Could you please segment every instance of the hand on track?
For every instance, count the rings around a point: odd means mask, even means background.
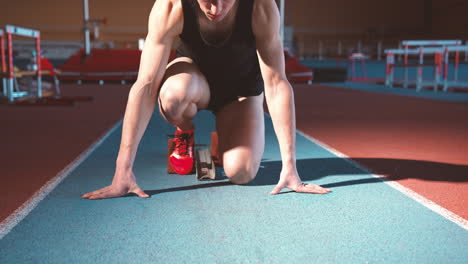
[[[136,183],[135,177],[133,173],[134,172],[120,173],[117,171],[113,181],[111,185],[83,195],[82,198],[91,200],[100,199],[113,198],[123,196],[129,193],[134,193],[138,196],[142,198],[147,198],[150,196],[144,192]]]
[[[315,184],[302,183],[296,170],[286,171],[282,170],[279,183],[275,187],[269,194],[275,195],[281,192],[282,188],[287,188],[292,190],[298,193],[306,193],[321,194],[325,194],[331,192],[331,190],[327,189]]]

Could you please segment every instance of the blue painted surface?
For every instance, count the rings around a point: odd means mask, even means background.
[[[385,78],[385,69],[386,65],[385,61],[366,61],[366,69],[367,77],[372,78]],[[341,65],[338,65],[336,60],[305,60],[300,62],[307,66],[312,68],[316,67],[325,68],[342,67],[346,67],[346,63],[342,62]],[[468,79],[468,64],[459,64],[459,79]],[[423,72],[425,78],[433,80],[433,76],[434,72],[432,67],[424,67]],[[404,78],[404,72],[403,68],[399,68],[395,68],[394,77],[397,78]],[[410,79],[416,79],[417,73],[417,68],[408,68],[409,75],[408,75]],[[449,66],[449,80],[453,79],[454,75],[454,65],[452,59]],[[362,66],[360,62],[356,62],[355,67],[358,77],[361,73],[361,66]],[[431,61],[427,61],[428,63],[433,62]]]
[[[324,85],[329,85],[337,87],[354,89],[357,90],[371,92],[389,94],[406,96],[423,98],[437,100],[441,101],[458,102],[468,102],[468,93],[436,92],[429,90],[422,90],[418,92],[414,89],[408,89],[397,87],[390,88],[383,85],[369,83],[355,82],[345,82],[343,83],[327,83]]]
[[[131,197],[94,201],[80,199],[81,194],[110,183],[113,176],[115,160],[120,140],[120,131],[113,134],[18,225],[0,241],[0,263],[239,263],[468,263],[468,232],[343,160],[298,135],[298,167],[303,180],[320,184],[332,189],[333,193],[326,195],[286,193],[270,197],[269,192],[277,182],[281,166],[277,142],[269,119],[266,120],[266,148],[262,168],[253,183],[244,186],[232,185],[223,180],[212,182],[198,182],[195,176],[166,175],[165,171],[167,135],[174,131],[155,114],[143,138],[135,164],[135,171],[139,185],[153,196],[148,199]],[[197,143],[208,143],[210,131],[214,129],[213,116],[203,111],[197,118]]]
[[[468,93],[456,92],[444,92],[440,90],[436,92],[426,89],[418,92],[415,88],[407,89],[400,87],[389,88],[382,84],[378,84],[358,82],[352,82],[348,81],[343,83],[323,83],[326,85],[330,85],[338,87],[347,88],[364,91],[415,97],[454,102],[468,102]],[[373,61],[368,61],[366,65],[367,78],[385,78],[385,62]],[[330,68],[338,66],[336,60],[324,60],[320,61],[314,60],[303,61],[304,64],[310,67]],[[459,73],[459,80],[461,80],[466,87],[468,84],[468,64],[460,64]],[[433,72],[432,68],[424,68],[424,79],[429,82],[433,80]],[[409,68],[409,80],[415,82],[417,70],[416,68]],[[395,80],[401,79],[402,81],[404,75],[402,68],[396,68],[395,73]],[[356,63],[356,76],[361,78],[361,63]],[[449,80],[452,80],[454,71],[452,63],[449,68]],[[342,63],[341,66],[346,67],[346,63]]]

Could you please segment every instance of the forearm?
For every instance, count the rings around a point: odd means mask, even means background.
[[[155,108],[159,87],[163,77],[172,45],[172,41],[162,42],[152,42],[147,40],[141,56],[140,68],[137,80],[131,88],[128,99],[123,123],[123,127],[121,143],[117,160],[117,168],[132,169],[133,165],[139,143],[144,133]]]
[[[293,91],[288,81],[284,80],[280,80],[271,87],[266,89],[266,100],[273,123],[275,132],[277,136],[280,148],[282,161],[284,168],[295,168],[295,162],[296,158],[295,154],[296,148],[296,140],[295,136],[296,126],[295,118],[294,99]]]
[[[156,102],[156,92],[151,87],[151,83],[136,82],[130,91],[123,122],[123,128],[121,142],[116,166],[119,168],[132,169],[139,143],[144,133],[155,108]]]

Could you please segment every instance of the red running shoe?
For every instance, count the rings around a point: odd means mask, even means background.
[[[177,129],[175,133],[174,142],[175,146],[173,152],[170,154],[169,159],[174,171],[178,174],[183,175],[189,174],[193,171],[194,163],[194,130],[184,131]]]

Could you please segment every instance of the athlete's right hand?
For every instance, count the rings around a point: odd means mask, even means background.
[[[117,169],[113,180],[111,185],[83,195],[82,198],[91,200],[113,198],[123,196],[129,193],[133,193],[142,198],[147,198],[150,196],[144,192],[136,183],[135,174],[131,171],[125,171]]]

